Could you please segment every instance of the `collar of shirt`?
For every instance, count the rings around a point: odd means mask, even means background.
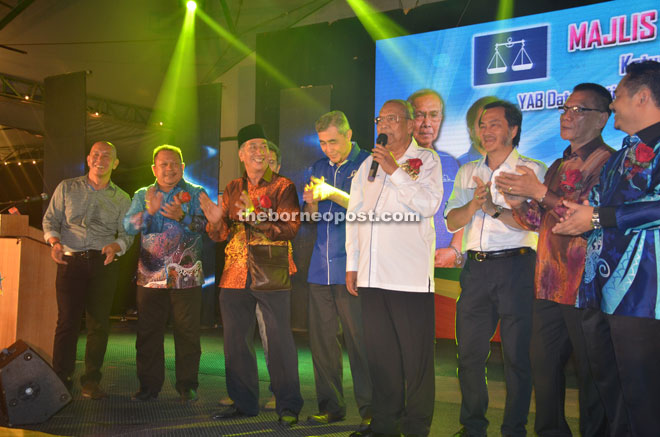
[[[166,200],[171,198],[171,196],[181,191],[190,191],[190,186],[189,184],[183,177],[172,189],[167,192],[163,191],[158,184],[157,180],[150,186],[155,186],[157,190],[164,194],[163,199]]]
[[[601,146],[606,144],[603,141],[601,136],[599,135],[584,145],[574,152],[572,150],[572,146],[570,145],[564,150],[563,155],[563,160],[568,160],[574,157],[579,157],[582,161],[586,161],[586,160],[590,154]]]
[[[496,172],[506,171],[509,172],[516,172],[516,167],[518,164],[520,156],[521,156],[516,147],[514,147],[510,153],[504,161],[494,170],[489,167],[487,161],[488,157],[487,155],[481,158],[476,166],[482,171],[487,171],[492,178]],[[473,181],[471,181],[470,188],[476,188],[476,183]],[[484,182],[488,182],[485,179]]]
[[[408,159],[415,158],[418,156],[418,150],[416,150],[422,148],[419,146],[414,138],[411,138],[411,141],[405,151],[403,155],[398,159],[397,158],[397,162],[404,162],[408,160]],[[430,149],[433,150],[435,149]]]
[[[273,173],[269,166],[268,165],[265,172],[261,178],[258,183],[258,186],[265,184],[267,184],[271,182],[273,178]],[[249,183],[249,179],[246,172],[244,170],[242,178],[247,180]]]
[[[359,154],[360,149],[357,144],[356,142],[351,142],[352,146],[351,150],[348,155],[346,159],[340,163],[336,164],[331,161],[332,160],[328,159],[328,163],[331,167],[336,165],[336,166],[340,167],[346,163],[346,162],[350,161],[352,162],[356,160]]]
[[[638,136],[646,145],[655,145],[660,139],[660,121],[647,127],[641,130],[634,135]]]
[[[116,192],[116,191],[118,187],[111,181],[113,180],[109,180],[108,184],[103,188],[98,190],[95,189],[90,182],[89,178],[89,174],[85,174],[85,175],[80,177],[80,180],[84,182],[87,187],[93,191],[102,191],[107,189]]]

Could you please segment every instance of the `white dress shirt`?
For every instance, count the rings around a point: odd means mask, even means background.
[[[456,177],[453,191],[447,203],[445,210],[445,218],[451,210],[461,207],[472,200],[477,186],[472,177],[477,176],[485,183],[491,182],[491,192],[494,204],[509,208],[504,198],[495,188],[495,177],[501,172],[517,173],[516,166],[525,166],[533,170],[539,180],[543,181],[547,167],[542,162],[525,157],[519,154],[518,149],[514,148],[505,161],[493,172],[486,162],[486,157],[464,164],[459,170]],[[482,251],[496,251],[524,247],[536,249],[538,238],[537,233],[510,227],[498,219],[493,218],[482,211],[478,210],[464,228],[462,247],[464,253],[469,250]]]
[[[435,151],[419,147],[413,139],[403,156],[397,160],[400,166],[405,166],[409,159],[419,159],[423,162],[415,179],[403,168],[399,168],[388,176],[380,166],[373,182],[366,180],[374,157],[369,157],[363,162],[353,180],[351,188],[347,215],[371,214],[377,218],[393,213],[417,213],[418,221],[408,222],[347,221],[346,230],[347,271],[357,271],[357,286],[411,292],[434,292],[434,269],[435,235],[433,218],[440,206],[443,194],[442,169],[439,157]]]

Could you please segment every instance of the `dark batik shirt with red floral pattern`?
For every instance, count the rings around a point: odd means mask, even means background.
[[[573,152],[571,146],[565,149],[562,157],[553,162],[545,176],[544,184],[549,188],[542,202],[534,200],[524,203],[521,207],[514,210],[514,217],[524,228],[539,232],[535,278],[536,299],[550,300],[562,304],[575,305],[578,289],[581,281],[585,263],[586,241],[582,236],[567,236],[554,234],[551,230],[567,210],[563,205],[562,200],[568,200],[580,203],[588,198],[592,187],[597,183],[601,169],[614,151],[599,136]]]

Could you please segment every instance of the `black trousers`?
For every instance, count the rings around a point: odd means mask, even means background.
[[[530,360],[530,344],[532,325],[532,305],[534,298],[534,273],[536,253],[531,252],[522,255],[482,261],[468,260],[460,276],[461,293],[456,307],[456,338],[458,350],[458,374],[462,397],[460,421],[470,435],[485,436],[489,421],[485,418],[488,405],[488,393],[486,379],[486,365],[490,352],[490,341],[500,320],[501,343],[503,352],[506,395],[504,415],[501,431],[503,436],[525,436],[532,388],[532,380]]]
[[[183,289],[147,288],[138,286],[137,293],[138,325],[137,329],[136,352],[137,373],[141,389],[157,394],[162,388],[165,378],[164,336],[170,313],[172,317],[175,351],[175,361],[176,389],[180,392],[190,389],[196,390],[198,386],[198,372],[201,353],[200,338],[201,287]]]
[[[657,436],[660,431],[660,346],[660,320],[625,316],[607,315],[595,310],[587,310],[583,323],[593,375],[604,403],[609,424],[611,436],[633,436],[638,437]]]
[[[56,293],[58,316],[54,340],[53,361],[53,369],[69,388],[74,371],[77,345],[83,311],[85,315],[87,334],[85,357],[85,374],[80,378],[83,384],[87,381],[100,382],[102,375],[101,370],[107,346],[110,325],[109,318],[117,282],[118,262],[113,262],[104,267],[105,256],[100,254],[88,258],[68,256],[62,257],[69,264],[58,266],[56,281]]]
[[[403,292],[374,288],[358,288],[362,301],[362,313],[364,328],[364,337],[373,389],[371,408],[373,419],[371,425],[374,432],[384,434],[429,435],[434,411],[435,384],[434,365],[434,343],[435,337],[434,314],[434,293]]]
[[[300,390],[297,353],[290,325],[290,291],[258,292],[247,289],[232,289],[222,288],[220,295],[220,306],[223,323],[226,381],[228,394],[239,410],[248,415],[257,415],[259,411],[259,386],[257,365],[254,348],[255,316],[255,308],[258,301],[265,322],[268,346],[268,368],[271,380],[271,387],[276,399],[276,410],[280,416],[286,409],[297,415],[302,408],[303,402]]]
[[[313,362],[318,408],[320,412],[325,412],[338,416],[346,416],[346,407],[343,392],[343,373],[341,344],[337,336],[342,334],[349,359],[356,402],[362,418],[371,418],[370,408],[372,388],[364,340],[361,303],[361,297],[349,294],[344,284],[322,285],[309,283],[308,313],[309,321],[309,339]]]
[[[585,437],[597,437],[607,435],[607,424],[604,407],[592,376],[587,355],[587,348],[582,327],[583,310],[574,307],[547,300],[537,299],[534,303],[533,324],[531,348],[531,359],[536,405],[535,432],[542,437],[572,436],[571,431],[565,419],[565,367],[572,353],[578,378],[580,417],[580,436]]]

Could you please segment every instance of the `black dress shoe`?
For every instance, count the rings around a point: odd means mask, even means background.
[[[281,426],[288,428],[292,427],[298,423],[298,415],[288,410],[284,410],[282,414],[280,416],[278,422]]]
[[[366,427],[361,427],[357,430],[350,434],[349,437],[369,437],[376,436],[379,434],[374,433],[369,425]]]
[[[336,415],[329,413],[318,413],[320,414],[308,416],[307,421],[314,425],[315,424],[327,424],[336,422],[344,420],[344,416]]]
[[[212,419],[220,420],[241,417],[245,417],[249,416],[237,408],[233,404],[217,412],[212,415]]]
[[[399,434],[386,434],[374,432],[369,426],[367,429],[361,430],[356,431],[350,434],[349,437],[398,437],[401,435]]]
[[[140,389],[138,392],[134,393],[131,397],[131,401],[144,402],[152,400],[157,398],[158,394],[159,393],[154,393],[149,390],[144,389]]]
[[[187,390],[182,390],[180,393],[180,402],[185,403],[198,401],[198,396],[195,390],[191,389],[185,389]]]
[[[470,434],[466,428],[462,427],[459,431],[454,434],[453,433],[453,437],[487,437],[487,434],[475,435],[477,434]]]

